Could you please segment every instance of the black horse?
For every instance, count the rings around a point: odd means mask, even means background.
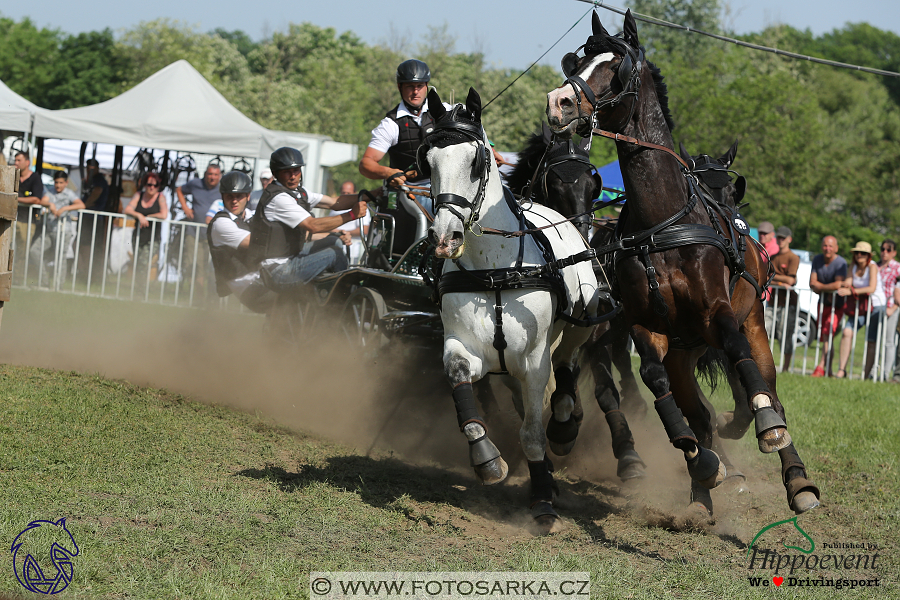
[[[629,10],[622,33],[612,37],[593,14],[593,33],[584,45],[585,57],[569,52],[562,61],[567,83],[548,94],[548,122],[557,135],[601,135],[615,139],[628,201],[612,247],[617,284],[636,349],[641,358],[640,376],[657,399],[654,404],[673,446],[683,451],[692,480],[692,497],[711,511],[712,505],[708,490],[724,481],[725,469],[712,448],[714,430],[709,412],[700,399],[694,370],[707,345],[722,349],[733,366],[746,393],[747,405],[723,416],[719,433],[727,437],[742,436],[754,418],[760,451],[779,453],[788,503],[795,512],[802,513],[819,505],[819,490],[809,478],[787,430],[784,410],[776,393],[774,363],[768,345],[760,296],[769,270],[755,246],[746,239],[749,230],[737,210],[726,210],[702,193],[688,163],[674,151],[666,88],[659,70],[644,57],[634,19]]]
[[[590,162],[588,151],[584,147],[587,140],[578,145],[571,140],[554,140],[550,129],[544,124],[541,131],[531,135],[523,151],[519,152],[517,164],[506,179],[509,187],[515,194],[523,196],[523,201],[534,201],[554,209],[562,215],[579,215],[573,221],[587,240],[590,232],[593,202],[602,193],[602,180]],[[604,344],[591,343],[589,352],[582,355],[582,360],[588,359],[595,382],[595,397],[609,424],[614,455],[617,459],[617,475],[624,480],[643,476],[645,465],[634,448],[634,440],[624,413],[620,408],[620,396],[612,376],[612,359],[623,378],[623,389],[629,390],[625,397],[638,407],[644,406],[631,369],[631,360],[627,350],[627,330],[624,336],[613,338],[611,350]],[[567,455],[573,447],[583,413],[580,401],[576,400],[573,423],[565,429],[551,420],[548,424],[547,436],[550,447],[556,455]],[[604,308],[603,313],[611,312],[612,306]]]

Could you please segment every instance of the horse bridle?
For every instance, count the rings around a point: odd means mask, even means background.
[[[584,129],[586,125],[593,131],[597,112],[607,107],[615,107],[627,96],[634,96],[626,123],[631,120],[636,108],[641,81],[640,76],[644,60],[643,50],[639,50],[635,53],[631,48],[625,47],[623,57],[617,69],[616,74],[623,88],[618,94],[614,94],[611,89],[598,99],[586,81],[575,73],[563,72],[567,77],[563,85],[570,85],[575,93],[576,103],[578,111],[578,120],[581,124],[575,131],[580,135],[592,135]],[[588,103],[591,107],[590,115],[583,116],[582,110],[581,93],[583,93]],[[577,51],[583,49],[584,45],[577,49],[575,53],[567,54],[562,61],[565,66],[568,57],[570,65],[572,60],[569,56],[575,56],[577,61]]]
[[[462,222],[464,230],[472,230],[472,226],[476,224],[480,217],[480,211],[483,204],[490,172],[489,157],[490,153],[485,144],[483,129],[476,124],[456,120],[456,114],[463,106],[458,104],[454,107],[449,116],[436,125],[433,131],[428,134],[419,150],[419,161],[420,171],[423,162],[427,162],[424,157],[431,148],[430,140],[441,133],[452,132],[462,135],[468,141],[477,143],[475,158],[473,162],[473,172],[478,172],[479,186],[475,198],[471,200],[457,194],[449,193],[442,193],[433,198],[435,217],[440,209],[448,210]],[[469,217],[465,218],[455,206],[466,208],[471,211]],[[450,145],[456,145],[464,142],[458,142]],[[429,167],[426,172],[431,172]]]

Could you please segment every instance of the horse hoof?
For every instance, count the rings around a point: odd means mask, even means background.
[[[790,435],[785,427],[777,427],[761,433],[758,439],[759,450],[763,453],[772,453],[785,448],[791,444],[792,440]]]
[[[564,443],[559,443],[548,440],[548,446],[553,453],[557,456],[565,456],[569,454],[573,448],[575,444],[574,440],[570,442]]]
[[[548,445],[552,452],[558,456],[564,456],[570,453],[575,444],[579,430],[580,424],[573,414],[566,422],[559,422],[552,416],[547,424],[546,435],[548,441]]]
[[[812,492],[808,491],[803,491],[796,495],[790,505],[790,508],[798,515],[820,506],[819,498]]]
[[[617,475],[623,482],[631,479],[641,478],[645,476],[645,465],[635,450],[626,450],[618,460]]]
[[[694,501],[689,504],[686,511],[687,520],[692,523],[703,524],[714,524],[715,522],[711,509],[702,502]]]
[[[733,469],[728,471],[724,483],[724,485],[729,487],[730,491],[739,494],[749,492],[749,486],[747,485],[746,476],[739,471]]]
[[[726,411],[718,415],[717,420],[717,432],[720,437],[726,439],[741,439],[746,433],[752,421],[748,421],[745,426],[738,423],[735,418],[734,411]]]
[[[720,485],[724,480],[727,474],[725,465],[714,451],[708,449],[697,445],[698,454],[692,458],[687,460],[687,466],[691,478],[702,486],[707,489],[712,489]]]
[[[698,482],[707,489],[713,489],[721,485],[726,478],[727,474],[727,471],[724,463],[720,462],[717,472],[711,476]]]
[[[501,482],[508,476],[508,465],[501,457],[497,457],[483,464],[474,466],[475,472],[484,485],[493,485]]]
[[[547,535],[558,532],[562,529],[562,522],[552,505],[550,501],[541,501],[534,504],[531,509],[532,516],[539,535]]]

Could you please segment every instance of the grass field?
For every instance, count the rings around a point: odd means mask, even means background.
[[[875,543],[879,557],[875,570],[825,568],[803,574],[813,578],[879,578],[880,588],[863,590],[750,587],[747,546],[765,525],[790,517],[779,478],[777,457],[760,455],[752,438],[728,444],[729,455],[748,477],[749,493],[715,490],[716,524],[697,523],[686,510],[688,484],[681,456],[666,443],[656,416],[632,424],[641,454],[649,464],[646,482],[626,487],[615,478],[605,423],[591,404],[573,456],[557,460],[563,532],[546,538],[533,535],[526,510],[527,484],[512,424],[496,428],[500,447],[511,462],[511,479],[497,487],[481,487],[470,470],[445,385],[386,360],[365,366],[341,348],[322,344],[301,357],[275,357],[262,351],[259,319],[16,290],[4,313],[0,344],[0,541],[8,545],[31,520],[64,518],[80,549],[65,598],[307,598],[310,571],[589,571],[593,598],[818,598],[826,594],[854,593],[857,597],[899,597],[900,493],[900,389],[890,384],[812,379],[793,375],[778,378],[795,442],[823,493],[823,506],[797,519],[823,554],[851,551],[822,549],[825,543]],[[0,593],[32,598],[16,581],[10,553],[0,569]],[[792,529],[776,529],[757,543],[787,554],[781,543],[799,545],[805,541]],[[719,393],[712,400],[720,410],[731,401]]]

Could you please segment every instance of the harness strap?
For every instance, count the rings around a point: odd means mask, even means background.
[[[504,350],[508,347],[503,330],[501,288],[496,288],[495,305],[495,332],[493,346],[498,352],[501,371],[505,373],[508,371],[505,361],[505,355]]]

